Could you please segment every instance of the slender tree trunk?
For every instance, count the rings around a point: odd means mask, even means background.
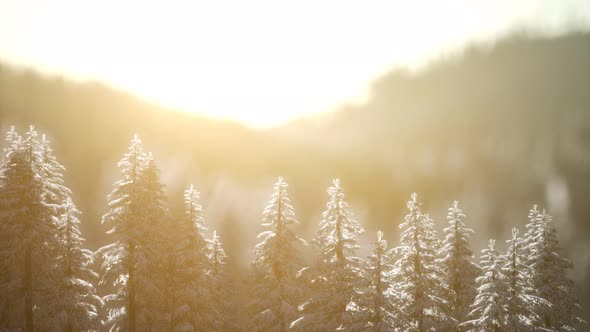
[[[129,248],[130,266],[128,267],[129,271],[128,288],[128,304],[127,308],[128,310],[127,314],[128,324],[128,332],[136,332],[136,316],[135,289],[134,252],[135,248],[133,244],[130,244]]]
[[[374,322],[375,326],[380,323],[382,319],[381,314],[381,308],[382,304],[380,300],[383,293],[382,288],[381,279],[381,275],[382,269],[381,267],[382,255],[380,247],[378,247],[377,254],[377,265],[375,271],[375,275],[377,276],[376,291],[376,295],[374,303],[374,315],[375,313],[373,324]]]
[[[415,308],[416,312],[416,317],[418,325],[418,331],[423,332],[424,330],[424,309],[422,305],[423,297],[423,290],[421,282],[418,282],[415,286],[414,302],[420,304],[418,308]],[[416,230],[414,233],[414,245],[416,253],[414,259],[414,270],[420,280],[421,280],[422,276],[421,261],[420,252],[419,239]]]
[[[130,332],[136,332],[136,318],[135,287],[135,245],[132,241],[128,244],[129,248],[128,256],[129,262],[128,270],[129,274],[128,285],[128,304],[127,308],[128,330]],[[137,174],[137,163],[136,161],[137,153],[133,153],[132,158],[132,183],[133,185],[132,190],[135,191],[135,185]],[[134,214],[133,208],[132,204],[132,213]],[[131,196],[135,198],[135,195]]]
[[[171,317],[169,327],[169,332],[173,332],[174,328],[175,314],[175,301],[173,297],[172,302]]]
[[[417,316],[418,330],[419,332],[423,332],[424,330],[424,310],[422,306],[420,304],[420,306],[417,310]],[[421,303],[423,295],[422,292],[417,290],[415,296],[415,301]]]
[[[71,261],[72,249],[72,241],[71,234],[73,233],[71,220],[68,217],[67,221],[66,238],[66,261],[65,259],[66,267],[66,273],[67,281],[73,277],[73,270]],[[73,332],[72,311],[73,303],[68,303],[67,310],[66,309],[67,314],[65,332]],[[73,298],[72,294],[73,294],[72,286],[69,282],[66,286],[67,292],[67,296],[69,296],[71,301]]]
[[[24,300],[25,332],[34,332],[34,327],[33,302],[32,295],[33,297],[32,280],[32,244],[30,239],[26,245],[24,261],[24,276],[23,280]],[[28,166],[32,172],[33,169],[33,149],[32,142],[29,142],[28,151]],[[29,219],[25,227],[24,233],[25,235],[30,233],[30,229],[32,225],[33,220]],[[31,202],[28,202],[29,205]]]
[[[278,253],[279,249],[279,244],[278,240],[281,236],[283,231],[282,229],[283,225],[282,214],[282,202],[281,189],[279,189],[278,195],[277,218],[276,229],[276,233],[277,239],[275,243],[276,247],[275,249]],[[275,262],[273,270],[275,277],[279,285],[279,291],[281,300],[283,299],[284,295],[282,275],[282,271],[278,270],[278,262]],[[284,317],[282,309],[282,303],[279,303],[278,312],[278,318],[280,322],[280,331],[283,332],[287,330],[287,326],[286,317]]]
[[[24,265],[24,278],[23,282],[24,298],[24,305],[25,327],[25,332],[34,332],[34,326],[33,306],[32,295],[32,256],[31,245],[29,244],[25,250]]]
[[[344,253],[342,231],[341,226],[340,213],[339,215],[336,224],[335,230],[337,235],[336,254],[338,267],[339,269],[345,264],[345,260]],[[343,315],[346,310],[347,303],[340,303],[338,310],[337,325],[343,325]],[[337,286],[336,294],[342,293],[344,289],[343,281],[340,276],[339,279],[336,288]]]
[[[71,312],[68,312],[68,316],[67,321],[65,328],[65,332],[73,332],[73,328],[71,320]]]
[[[175,320],[176,298],[175,290],[174,287],[172,287],[170,292],[171,296],[170,305],[170,317],[169,332],[174,332]],[[171,258],[172,264],[171,273],[174,274],[175,269],[174,256]],[[174,282],[174,278],[170,278],[171,282]]]

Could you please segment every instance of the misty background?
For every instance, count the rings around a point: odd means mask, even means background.
[[[523,228],[531,205],[539,203],[553,214],[565,256],[575,262],[574,277],[581,291],[580,298],[588,320],[590,311],[590,53],[590,32],[576,32],[550,37],[521,32],[493,42],[473,44],[418,69],[395,68],[372,82],[365,102],[341,106],[328,112],[302,118],[272,129],[251,129],[234,122],[215,120],[146,102],[132,95],[96,82],[71,81],[63,77],[42,75],[31,69],[0,64],[0,125],[4,132],[13,124],[21,129],[33,123],[53,141],[57,158],[67,167],[66,180],[83,215],[81,227],[89,248],[95,249],[110,242],[99,219],[106,210],[106,198],[119,174],[116,164],[126,150],[133,133],[141,134],[146,150],[153,152],[165,184],[172,212],[178,216],[182,206],[182,191],[192,182],[201,191],[209,230],[218,230],[237,273],[248,267],[256,235],[260,230],[261,215],[277,176],[285,176],[300,225],[297,230],[306,240],[314,237],[327,197],[326,190],[332,178],[339,177],[355,214],[367,230],[361,243],[371,243],[380,228],[394,247],[398,241],[398,226],[406,212],[405,203],[415,191],[440,230],[446,223],[446,210],[456,198],[468,216],[467,223],[477,231],[472,244],[478,256],[488,238],[495,238],[503,244],[513,226]]]

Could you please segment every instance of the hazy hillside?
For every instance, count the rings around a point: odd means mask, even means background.
[[[395,70],[374,81],[369,100],[365,105],[345,107],[315,119],[304,119],[277,129],[256,132],[233,123],[214,121],[148,104],[97,83],[77,83],[58,78],[45,77],[27,70],[0,66],[0,123],[5,130],[10,124],[22,126],[33,123],[51,135],[58,157],[68,169],[67,178],[84,213],[83,230],[93,249],[105,242],[104,228],[100,224],[100,216],[105,207],[105,196],[115,178],[116,164],[134,132],[140,133],[161,167],[173,208],[180,204],[180,191],[192,181],[203,191],[211,225],[222,230],[231,255],[248,251],[242,233],[254,234],[258,229],[259,217],[275,176],[283,175],[291,185],[294,206],[305,231],[315,232],[318,216],[325,202],[325,189],[332,177],[341,177],[355,211],[371,232],[381,227],[393,239],[410,193],[417,190],[436,219],[441,221],[452,199],[460,199],[473,224],[480,230],[474,247],[479,251],[483,239],[490,236],[507,237],[506,225],[525,224],[528,208],[535,201],[552,209],[568,255],[576,264],[576,277],[587,296],[580,298],[590,298],[590,209],[587,202],[590,192],[590,33],[581,33],[552,39],[515,37],[495,44],[469,48],[460,56],[443,59],[416,73]],[[208,91],[194,91],[197,98]]]
[[[367,177],[350,177],[349,185],[355,186],[353,192],[370,200],[366,202],[377,221],[387,224],[393,207],[402,209],[403,199],[398,197],[414,190],[425,195],[440,220],[451,199],[458,198],[469,207],[472,223],[484,223],[489,231],[485,236],[507,237],[509,220],[520,220],[521,226],[525,221],[525,207],[533,202],[540,202],[556,213],[564,246],[576,263],[577,277],[585,294],[582,298],[590,298],[590,223],[590,209],[587,202],[590,192],[590,33],[579,33],[552,39],[516,36],[493,43],[469,47],[457,56],[441,59],[422,70],[413,72],[397,69],[378,78],[372,85],[368,102],[360,106],[347,106],[315,119],[302,119],[288,128],[276,131],[294,143],[303,140],[315,148],[338,152],[354,159],[372,170]],[[388,224],[395,226],[399,216]]]
[[[516,37],[490,45],[469,47],[461,56],[441,60],[416,73],[395,70],[374,81],[368,102],[361,106],[348,106],[316,119],[299,121],[288,128],[276,132],[294,143],[304,141],[318,149],[323,149],[352,157],[366,168],[378,166],[388,174],[383,179],[401,193],[411,190],[427,193],[427,200],[434,199],[433,195],[452,196],[473,196],[473,190],[481,190],[491,204],[498,205],[491,212],[499,215],[487,219],[500,231],[506,208],[516,207],[519,215],[520,205],[534,199],[545,201],[547,180],[565,181],[569,194],[570,220],[585,231],[578,235],[586,239],[590,228],[585,221],[590,215],[585,206],[584,192],[590,180],[590,49],[590,34],[585,33],[553,39],[532,39]],[[556,198],[550,204],[559,205]],[[358,184],[363,187],[365,178]]]

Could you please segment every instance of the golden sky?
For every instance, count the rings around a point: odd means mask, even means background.
[[[25,0],[0,0],[0,60],[78,79],[100,80],[161,104],[220,118],[236,120],[253,127],[274,126],[299,116],[327,110],[342,103],[361,101],[370,81],[394,66],[405,65],[415,67],[446,52],[457,50],[468,41],[490,39],[519,27],[526,26],[552,33],[560,31],[574,23],[590,23],[590,1],[586,0],[396,1],[346,1],[342,0],[252,1],[217,1]]]

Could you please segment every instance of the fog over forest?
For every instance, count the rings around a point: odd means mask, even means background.
[[[235,123],[211,119],[151,104],[97,82],[76,82],[62,77],[46,76],[30,69],[0,64],[0,126],[4,133],[13,124],[23,132],[30,123],[48,135],[58,159],[66,168],[65,179],[82,214],[80,227],[90,249],[94,250],[108,243],[107,228],[99,222],[107,209],[106,198],[118,176],[116,165],[136,132],[143,140],[145,149],[153,152],[173,214],[182,215],[183,192],[192,182],[201,193],[206,227],[220,234],[234,271],[243,271],[249,266],[264,210],[278,175],[288,181],[293,208],[300,223],[293,228],[304,239],[314,238],[332,179],[340,178],[352,211],[368,232],[359,241],[370,245],[379,229],[392,246],[396,246],[409,195],[416,191],[440,232],[446,225],[447,208],[457,199],[466,215],[465,223],[476,230],[472,243],[476,258],[491,238],[496,238],[502,251],[513,227],[524,228],[531,205],[540,204],[552,213],[564,255],[574,263],[574,279],[579,289],[586,320],[590,319],[590,186],[590,32],[574,32],[560,36],[546,37],[523,33],[490,42],[472,45],[414,71],[396,68],[374,80],[364,104],[344,105],[329,112],[297,120],[273,129],[251,129]]]

